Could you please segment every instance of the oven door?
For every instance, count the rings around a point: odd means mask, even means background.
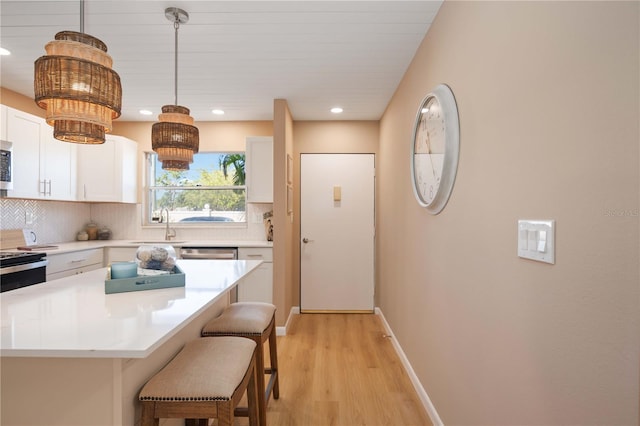
[[[20,288],[44,282],[46,281],[46,266],[48,262],[47,260],[42,260],[36,262],[10,266],[0,268],[0,292],[3,292]]]

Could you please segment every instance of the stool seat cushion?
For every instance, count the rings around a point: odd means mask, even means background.
[[[202,336],[229,335],[261,335],[267,328],[274,317],[276,308],[273,304],[258,302],[240,302],[229,305],[221,315],[207,323],[202,330]]]
[[[139,394],[139,401],[201,401],[230,400],[236,389],[241,383],[249,367],[256,345],[252,339],[238,337],[215,337],[198,339],[188,342],[178,354],[159,372],[148,381]]]

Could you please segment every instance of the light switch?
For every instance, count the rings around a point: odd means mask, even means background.
[[[535,230],[528,229],[530,230],[527,230],[528,238],[527,250],[531,251],[532,250],[536,250],[537,244],[537,240],[538,232]]]
[[[555,220],[518,220],[518,256],[524,258],[552,264],[555,264]]]
[[[547,231],[542,230],[538,232],[538,240],[537,251],[543,253],[546,251],[546,237]]]
[[[527,250],[528,248],[528,231],[525,229],[519,229],[518,248],[518,250]]]

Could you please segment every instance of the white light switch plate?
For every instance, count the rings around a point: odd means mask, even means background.
[[[518,256],[524,258],[547,263],[555,264],[555,220],[518,220]]]

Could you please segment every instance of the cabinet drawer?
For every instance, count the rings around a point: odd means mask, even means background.
[[[273,262],[272,252],[272,248],[265,248],[250,247],[246,248],[238,248],[238,258],[245,260],[262,260],[265,262]]]
[[[46,281],[51,281],[57,279],[79,274],[80,274],[101,268],[103,266],[100,264],[95,264],[87,266],[78,268],[69,269],[64,271],[53,273],[49,273],[47,272],[46,277]]]
[[[103,249],[93,249],[87,250],[53,255],[48,255],[47,258],[49,262],[47,266],[47,273],[48,275],[72,269],[82,268],[91,265],[100,265],[97,267],[102,267],[103,259]]]

